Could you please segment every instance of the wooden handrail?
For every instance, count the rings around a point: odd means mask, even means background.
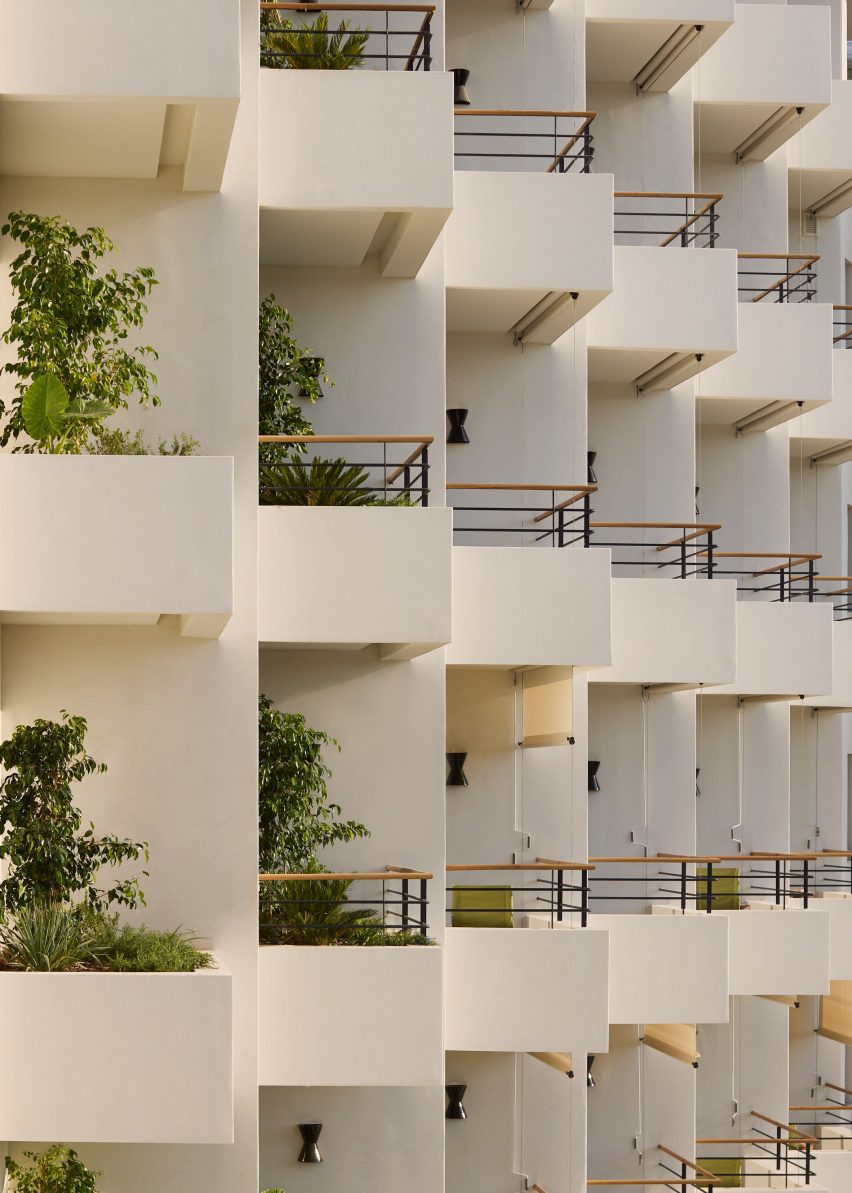
[[[682,1179],[671,1176],[667,1179],[651,1178],[641,1178],[589,1179],[585,1182],[587,1186],[670,1186],[675,1185],[679,1186],[704,1187],[708,1185],[717,1185],[721,1183],[721,1178],[715,1177],[709,1177],[700,1179],[694,1178]]]
[[[421,443],[418,447],[414,449],[402,464],[397,467],[387,478],[387,483],[390,484],[396,480],[404,473],[405,469],[415,462],[422,453],[428,444]]]
[[[650,856],[595,856],[589,858],[589,862],[596,865],[617,863],[624,864],[649,864],[663,862],[679,862],[709,864],[732,861],[745,862],[816,860],[821,856],[835,855],[835,851],[824,851],[820,853],[785,853],[765,851],[753,851],[747,854],[718,855],[689,855],[660,853]],[[836,856],[852,856],[852,852],[836,851]]]
[[[434,442],[434,436],[408,436],[388,435],[384,436],[350,435],[335,436],[325,435],[258,435],[258,443],[288,443],[295,444],[306,443],[377,444],[405,444],[409,443],[427,446]]]
[[[721,201],[724,197],[723,193],[689,192],[617,191],[613,193],[615,198],[686,198],[705,199],[715,201]]]
[[[448,483],[445,487],[449,490],[469,490],[532,491],[575,492],[581,494],[589,493],[597,491],[597,486],[591,485],[537,484],[515,483]]]
[[[786,1131],[797,1136],[796,1142],[803,1143],[818,1143],[817,1139],[800,1132],[789,1123],[784,1123],[772,1117],[756,1111],[751,1111],[751,1116],[775,1127]]]
[[[760,293],[752,297],[751,301],[756,302],[760,301],[767,296],[815,263],[820,260],[820,255],[764,253],[748,253],[738,252],[738,259],[749,260],[771,260],[798,261],[803,262],[795,269],[789,270],[769,287]],[[756,271],[760,273],[767,273],[770,271]]]
[[[670,1157],[683,1164],[694,1171],[714,1180],[718,1179],[714,1174],[664,1145],[658,1144],[658,1149]]]
[[[825,1089],[826,1088],[833,1089],[846,1095],[852,1096],[852,1089],[849,1089],[830,1082],[823,1083]]]
[[[388,12],[414,12],[434,14],[437,6],[431,5],[403,4],[395,3],[329,3],[324,0],[305,0],[305,2],[286,2],[261,0],[260,10],[277,10],[310,12],[315,11]]]
[[[662,529],[695,528],[702,530],[716,530],[721,529],[721,524],[678,522],[655,522],[621,521],[614,522],[602,521],[592,521],[589,526],[604,528],[658,528]]]
[[[573,496],[555,505],[552,510],[543,511],[534,518],[532,522],[537,523],[551,517],[556,513],[561,510],[569,507],[584,497],[597,490],[597,486],[583,486],[583,491],[575,493]]]
[[[538,859],[535,863],[503,863],[447,864],[445,868],[447,872],[504,871],[541,871],[552,870],[587,871],[592,870],[596,867],[589,863],[551,861]]]
[[[643,864],[653,864],[664,862],[714,863],[723,859],[719,856],[666,854],[658,854],[654,856],[639,856],[635,857],[623,856],[597,856],[589,858],[589,862],[595,864],[628,864],[632,863]]]
[[[589,111],[577,111],[538,109],[476,109],[466,107],[454,109],[454,116],[504,116],[521,117],[525,116],[538,117],[566,117],[585,118],[587,124],[596,117],[597,113]]]
[[[400,877],[417,880],[424,880],[433,879],[434,875],[430,872],[403,869],[395,867],[388,867],[383,871],[359,872],[336,872],[259,874],[259,882],[282,881],[355,881],[359,880],[386,881]]]
[[[791,1111],[803,1111],[807,1110],[820,1111],[833,1111],[845,1110],[852,1111],[852,1104],[830,1103],[825,1104],[816,1104],[792,1105],[787,1108]],[[798,1124],[792,1124],[795,1128]]]

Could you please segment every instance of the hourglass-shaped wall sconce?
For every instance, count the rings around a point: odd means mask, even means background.
[[[298,1124],[303,1142],[298,1158],[298,1163],[319,1163],[323,1161],[317,1145],[322,1129],[322,1123],[316,1122],[307,1122]]]
[[[588,791],[593,792],[599,792],[601,788],[597,775],[601,762],[596,760],[588,760]]]
[[[466,1119],[467,1115],[462,1099],[465,1093],[467,1088],[466,1084],[449,1084],[445,1088],[449,1100],[445,1117],[449,1119],[461,1120]]]
[[[447,410],[447,416],[450,424],[446,442],[449,444],[466,444],[470,442],[469,436],[464,425],[469,412],[467,408],[453,408]]]
[[[468,779],[463,768],[467,757],[467,752],[453,752],[445,754],[450,768],[446,784],[448,786],[460,786],[465,787],[469,785]]]

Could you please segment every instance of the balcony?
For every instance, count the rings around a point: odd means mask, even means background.
[[[0,462],[0,544],[7,558],[27,558],[27,568],[5,568],[0,585],[0,619],[7,624],[50,624],[153,625],[165,614],[179,615],[184,636],[218,638],[233,612],[232,520],[233,516],[233,466],[230,458],[194,458],[4,455]],[[79,531],[85,525],[88,550],[80,554]]]
[[[591,682],[694,685],[733,682],[736,675],[736,596],[734,584],[729,581],[680,584],[661,579],[615,577],[612,582],[612,665],[592,672],[589,677]]]
[[[803,129],[797,145],[788,149],[789,181],[789,200],[791,209],[812,213],[819,218],[831,218],[843,213],[852,205],[852,156],[848,144],[847,131],[852,121],[852,81],[834,79],[831,85],[831,105]]]
[[[327,445],[347,453],[341,474],[328,471],[338,460],[290,455],[261,467],[261,503],[259,529],[259,637],[262,645],[318,645],[332,649],[378,644],[383,659],[408,659],[449,642],[451,635],[451,512],[429,505],[429,437],[300,436],[263,438],[264,443]],[[329,602],[328,593],[346,591],[347,601]],[[293,584],[294,566],[301,579]]]
[[[699,1163],[716,1174],[716,1182],[727,1182],[728,1186],[756,1189],[798,1188],[814,1183],[814,1150],[819,1142],[814,1135],[755,1110],[748,1110],[743,1117],[750,1120],[745,1130],[722,1137],[696,1138],[695,1145]]]
[[[607,995],[608,942],[606,933],[587,929],[510,930],[487,927],[449,927],[446,934],[445,1046],[448,1050],[475,1052],[605,1052],[608,1046]],[[535,998],[531,1003],[531,980],[535,985]]]
[[[287,878],[287,888],[306,888],[304,899],[288,891],[283,903],[297,903],[291,944],[262,944],[259,956],[259,993],[260,1085],[271,1086],[421,1086],[442,1084],[442,1015],[443,951],[427,942],[430,873],[390,866],[382,871],[368,872],[262,876],[265,883]],[[401,930],[415,938],[409,945],[349,944],[348,926],[337,927],[312,911],[317,899],[316,882],[358,885],[339,900],[347,908],[373,911],[375,930],[386,936]],[[269,926],[261,920],[261,936]]]
[[[586,0],[586,69],[588,83],[632,83],[644,92],[667,91],[688,72],[732,24],[735,13],[735,0],[694,0],[674,4],[669,0],[650,0],[639,7],[629,0]]]
[[[839,355],[830,351],[832,314],[827,304],[793,300],[813,293],[812,258],[805,258],[808,267],[800,269],[803,263],[784,257],[777,261],[740,256],[741,301],[737,309],[739,345],[736,354],[702,372],[698,415],[703,424],[730,425],[744,432],[762,431],[799,417],[830,403],[833,392],[833,358]]]
[[[589,381],[632,383],[645,392],[670,389],[737,350],[735,253],[716,248],[719,195],[621,192],[616,194],[614,291],[588,319]]]
[[[203,0],[186,0],[177,7],[168,0],[153,0],[125,12],[119,23],[109,0],[51,0],[36,6],[5,1],[0,6],[0,97],[0,174],[13,176],[154,179],[162,167],[180,166],[185,191],[215,191],[220,189],[240,96],[239,5],[236,0],[224,0],[213,9]]]
[[[231,976],[220,969],[187,974],[49,973],[3,973],[0,977],[0,1008],[5,1022],[16,1024],[5,1043],[3,1076],[0,1082],[0,1117],[5,1135],[15,1140],[161,1144],[225,1144],[233,1141]]]
[[[451,121],[452,79],[447,73],[430,71],[432,6],[392,5],[364,7],[334,4],[326,11],[345,14],[353,29],[368,31],[362,70],[272,69],[278,62],[275,51],[263,52],[260,79],[260,261],[270,265],[356,268],[374,259],[383,278],[414,278],[437,241],[453,206]],[[262,4],[263,11],[284,10],[291,14],[324,13],[324,4]]]
[[[733,154],[738,161],[764,160],[831,104],[830,14],[826,9],[793,5],[737,3],[733,26],[703,58],[695,100],[695,114],[702,154]]]
[[[770,602],[762,600],[738,600],[736,608],[737,632],[737,678],[734,684],[714,688],[715,694],[734,694],[746,696],[786,696],[792,699],[804,695],[830,695],[833,685],[832,607],[828,604],[802,603],[798,601]]]
[[[446,231],[447,329],[452,332],[507,332],[528,343],[551,344],[612,291],[612,177],[586,174],[591,158],[591,113],[505,110],[456,112],[455,206]]]

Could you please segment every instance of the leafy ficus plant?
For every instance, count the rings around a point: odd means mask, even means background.
[[[154,390],[157,379],[146,363],[158,355],[151,346],[127,346],[130,331],[142,327],[147,311],[146,299],[157,282],[153,269],[146,267],[123,273],[102,267],[101,263],[115,248],[101,227],[79,231],[62,218],[18,211],[10,214],[0,233],[20,243],[24,249],[11,263],[8,274],[16,299],[9,324],[1,339],[14,350],[16,358],[3,370],[16,378],[14,398],[0,401],[0,415],[5,418],[0,440],[4,447],[25,433],[36,442],[18,445],[17,450],[77,453],[108,412],[125,408],[134,394],[142,405],[160,404]],[[43,383],[33,392],[33,382]]]
[[[58,1143],[42,1153],[24,1151],[24,1158],[31,1162],[25,1166],[10,1158],[6,1158],[7,1186],[11,1193],[97,1193],[97,1179],[102,1173],[88,1169],[74,1150]]]
[[[0,744],[0,763],[5,771],[0,787],[0,858],[7,862],[7,876],[0,884],[0,906],[9,912],[34,903],[67,904],[79,900],[100,911],[112,904],[134,907],[145,900],[137,878],[124,878],[105,890],[95,882],[100,868],[148,858],[147,845],[112,836],[96,837],[93,824],[83,827],[81,811],[73,803],[72,787],[89,775],[106,771],[106,765],[97,762],[85,751],[86,719],[62,711],[60,722],[39,719],[28,725],[19,725],[10,738]]]

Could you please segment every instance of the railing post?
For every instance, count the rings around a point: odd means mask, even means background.
[[[805,1143],[805,1183],[806,1185],[810,1183],[811,1171],[811,1144],[808,1142]]]
[[[385,10],[385,22],[386,26],[385,31],[385,66],[386,72],[390,70],[389,34],[389,11]]]
[[[590,544],[591,529],[590,525],[591,509],[591,493],[585,493],[583,501],[583,542],[584,548],[588,548]]]
[[[565,508],[560,508],[557,513],[557,521],[558,547],[562,548],[565,544],[564,536],[565,524],[564,526]]]
[[[805,858],[803,861],[803,906],[806,910],[809,905],[809,861]]]
[[[680,545],[680,570],[682,579],[686,579],[687,557],[686,530],[684,527],[683,538]]]
[[[706,881],[707,883],[706,890],[707,903],[706,910],[708,914],[712,911],[713,891],[713,863],[708,861],[706,868]]]
[[[591,133],[590,126],[586,126],[583,135],[583,162],[582,173],[590,173],[592,153],[591,144]]]
[[[709,247],[713,248],[715,245],[716,235],[715,228],[717,217],[715,202],[711,207],[709,212],[710,218],[710,230]]]
[[[808,602],[813,604],[815,589],[815,561],[812,559],[808,561]]]
[[[776,1138],[777,1142],[776,1147],[776,1169],[780,1171],[781,1165],[782,1154],[781,1127],[776,1127]]]
[[[681,247],[687,247],[689,242],[687,232],[687,226],[689,219],[689,199],[686,195],[684,198],[685,207],[684,220],[684,225],[681,231]]]
[[[427,932],[427,879],[420,879],[420,935],[426,938]]]
[[[714,568],[714,549],[713,530],[707,531],[707,573],[708,579],[712,579]]]
[[[428,477],[429,464],[428,455],[428,446],[424,446],[421,455],[422,468],[421,469],[421,507],[428,507],[428,498],[429,494]]]
[[[402,912],[401,920],[402,926],[402,930],[407,930],[409,921],[408,909],[409,907],[409,895],[408,878],[403,878],[401,882],[402,898],[401,906]]]
[[[432,36],[431,29],[431,14],[427,13],[423,42],[422,59],[424,67],[424,71],[430,71],[431,63],[431,40]]]
[[[780,859],[775,859],[775,901],[776,905],[780,905],[782,901],[781,894],[781,863]]]
[[[686,911],[686,899],[687,877],[687,866],[686,862],[681,862],[681,881],[680,906],[682,913]]]
[[[403,469],[403,490],[408,500],[410,501],[411,487],[411,471],[410,466],[406,465]]]
[[[588,922],[589,900],[589,872],[585,869],[581,871],[581,927],[586,927]]]
[[[556,876],[556,919],[560,924],[563,920],[564,879],[564,872],[560,869],[555,872]]]
[[[785,583],[787,564],[781,567],[779,574],[779,599],[781,603],[784,603],[786,599],[785,590]]]

